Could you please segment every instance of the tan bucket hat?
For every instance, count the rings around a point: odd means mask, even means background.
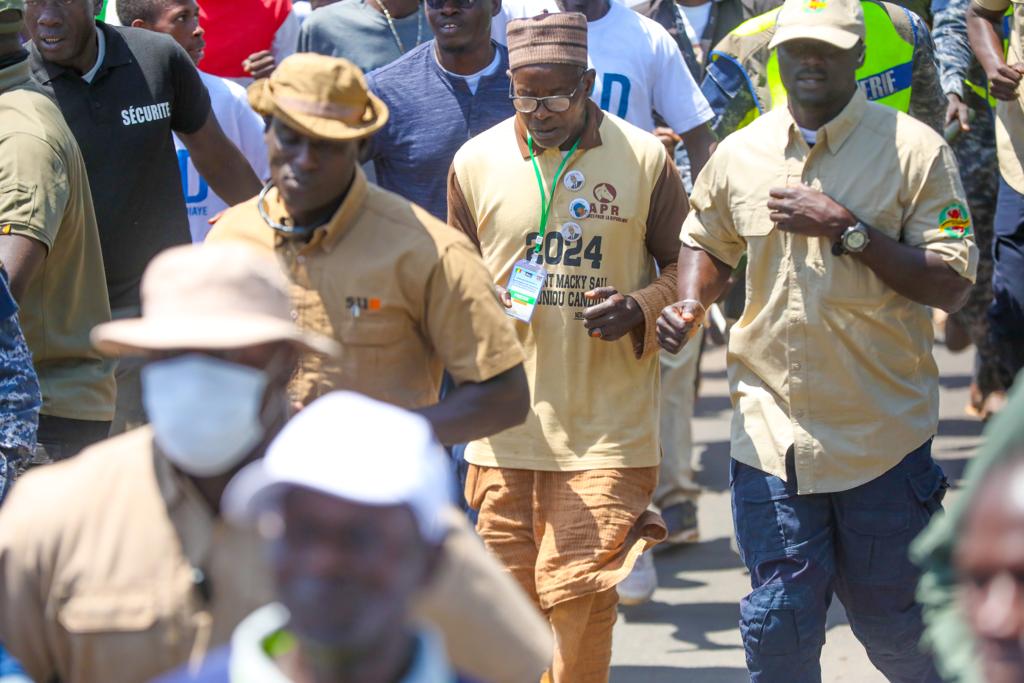
[[[344,141],[367,137],[385,125],[389,117],[388,107],[369,90],[362,71],[348,60],[311,53],[298,53],[285,58],[269,78],[257,80],[247,88],[249,103],[256,112],[264,116],[279,118],[290,127],[310,137],[328,140]]]
[[[809,39],[828,43],[844,50],[850,49],[865,38],[865,28],[863,11],[859,0],[786,0],[778,16],[775,33],[768,47],[773,49],[783,42],[799,39]]]
[[[206,244],[175,247],[159,254],[147,267],[141,283],[142,317],[114,321],[97,326],[91,333],[92,344],[102,353],[113,355],[184,349],[229,349],[280,341],[290,342],[304,350],[324,355],[337,355],[340,349],[332,339],[301,330],[293,321],[287,282],[276,261],[246,246],[235,244]]]

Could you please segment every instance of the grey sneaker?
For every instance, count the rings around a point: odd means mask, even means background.
[[[665,522],[668,530],[668,538],[657,547],[667,547],[687,543],[693,543],[699,541],[699,533],[697,517],[697,505],[692,501],[685,501],[667,507],[661,510],[661,515]]]
[[[639,556],[631,572],[617,587],[620,603],[626,606],[636,606],[647,602],[653,595],[657,587],[657,576],[652,555],[648,550]]]

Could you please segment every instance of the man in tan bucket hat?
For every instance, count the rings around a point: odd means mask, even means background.
[[[221,497],[230,478],[246,464],[259,458],[292,414],[286,389],[301,353],[330,357],[339,351],[334,341],[295,326],[285,281],[273,259],[241,244],[175,247],[155,258],[141,282],[143,317],[107,323],[94,329],[93,342],[104,352],[143,355],[142,387],[150,425],[97,444],[69,461],[33,470],[17,483],[0,513],[0,638],[34,680],[74,682],[143,681],[201,657],[211,647],[226,643],[239,620],[274,598],[257,535],[226,525],[219,515]],[[501,680],[517,681],[540,673],[549,650],[543,623],[452,510],[454,533],[446,539],[441,572],[425,593],[419,614],[436,623],[453,647],[453,659],[476,676],[494,664],[514,671]],[[495,596],[501,596],[501,614],[493,613]]]
[[[275,255],[290,283],[298,326],[335,338],[342,348],[338,359],[304,354],[292,386],[293,399],[304,404],[334,389],[348,389],[421,413],[430,421],[441,443],[453,444],[496,433],[523,421],[529,400],[521,347],[498,302],[489,276],[470,241],[409,201],[370,184],[358,164],[360,142],[381,128],[390,116],[386,106],[367,89],[362,72],[346,60],[302,52],[285,59],[271,77],[249,86],[250,104],[268,120],[266,137],[272,178],[257,198],[228,210],[207,237],[210,242],[243,240]],[[439,404],[437,400],[443,368],[448,370],[457,385]]]

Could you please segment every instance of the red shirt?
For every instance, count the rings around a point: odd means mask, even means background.
[[[242,68],[242,62],[255,52],[271,49],[276,33],[292,10],[292,0],[199,0],[200,12],[200,24],[205,32],[206,47],[204,57],[198,67],[203,71],[220,77],[237,78],[249,76]]]

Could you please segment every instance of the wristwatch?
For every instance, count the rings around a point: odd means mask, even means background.
[[[833,255],[838,256],[848,253],[860,253],[866,248],[870,241],[868,229],[861,221],[845,229],[841,236],[839,241],[834,244],[832,249]]]

